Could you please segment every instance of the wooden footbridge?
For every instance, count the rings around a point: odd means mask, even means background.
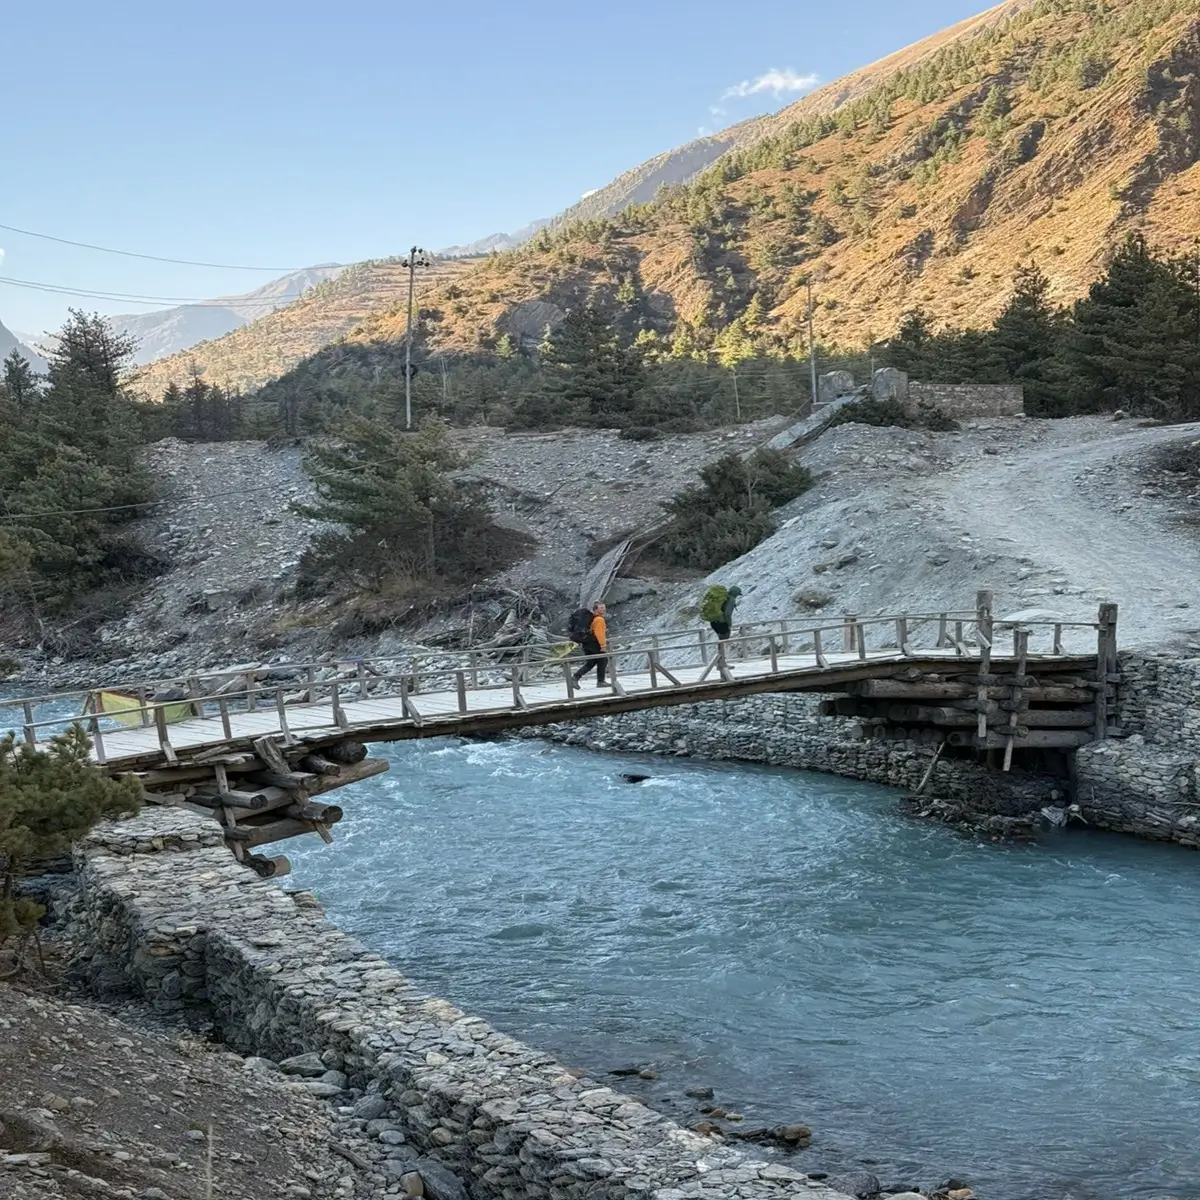
[[[97,765],[113,775],[134,775],[153,801],[201,811],[220,821],[233,854],[265,876],[287,872],[287,860],[250,853],[256,848],[300,833],[317,832],[327,841],[343,810],[320,799],[326,792],[387,770],[387,761],[367,758],[367,744],[417,738],[479,735],[636,710],[776,692],[811,692],[834,696],[821,704],[823,714],[856,719],[858,736],[924,742],[947,754],[986,753],[999,770],[1045,752],[1064,752],[1108,735],[1116,677],[1116,605],[1102,605],[1096,622],[995,621],[990,592],[980,592],[972,610],[816,621],[777,621],[742,625],[722,644],[705,629],[677,630],[609,642],[605,684],[574,675],[587,662],[562,644],[451,652],[415,651],[399,659],[277,664],[0,702],[0,730],[12,727],[19,741],[36,747],[64,727],[63,703],[80,706]]]

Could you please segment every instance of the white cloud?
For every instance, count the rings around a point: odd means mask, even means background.
[[[0,248],[0,265],[2,265],[4,261],[5,255],[5,250],[2,248]]]
[[[742,98],[768,93],[778,98],[787,94],[811,91],[819,82],[818,76],[814,73],[802,75],[789,68],[785,69],[772,68],[754,79],[743,81],[726,89],[721,99]]]
[[[596,188],[585,191],[582,195],[581,199],[585,199],[596,194],[600,189]]]

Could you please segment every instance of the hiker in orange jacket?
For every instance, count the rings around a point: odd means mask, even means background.
[[[595,667],[597,675],[597,687],[605,687],[606,659],[604,655],[607,647],[606,606],[602,601],[593,606],[593,618],[582,643],[583,653],[588,656],[588,660],[574,675],[575,682],[579,683],[586,674]]]

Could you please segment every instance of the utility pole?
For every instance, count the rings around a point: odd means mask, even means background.
[[[411,358],[415,269],[419,266],[432,266],[432,257],[421,248],[413,246],[408,257],[402,264],[409,271],[408,294],[407,325],[405,348],[405,429],[412,430],[411,390],[412,368]]]
[[[808,335],[810,366],[811,406],[814,411],[818,400],[813,317],[812,280],[811,276],[806,280],[807,294],[807,313]]]
[[[740,424],[741,418],[740,399],[739,395],[737,377],[736,362],[731,368],[735,405],[736,419]]]

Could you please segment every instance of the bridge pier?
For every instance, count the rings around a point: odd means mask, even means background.
[[[820,702],[821,715],[857,718],[860,738],[893,741],[902,740],[984,755],[989,766],[1009,771],[1016,755],[1021,766],[1046,752],[1070,752],[1120,732],[1111,722],[1120,677],[1117,653],[1117,604],[1101,604],[1096,624],[1097,646],[1095,670],[1081,669],[1079,663],[1038,662],[1036,677],[1028,674],[1028,631],[1015,623],[1010,670],[993,669],[993,657],[998,651],[992,592],[984,590],[977,593],[975,634],[980,656],[973,671],[951,662],[945,670],[921,671],[914,668],[846,684],[831,690],[842,693],[841,698]],[[1054,647],[1061,652],[1061,630],[1055,629]],[[847,629],[852,628],[857,618],[846,617]]]

